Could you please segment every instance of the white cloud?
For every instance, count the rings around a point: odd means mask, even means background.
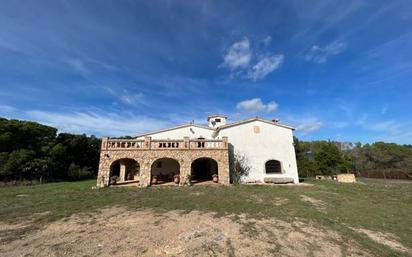
[[[240,41],[234,43],[225,53],[223,57],[223,63],[218,67],[224,67],[230,70],[230,78],[237,77],[250,79],[254,81],[262,79],[272,72],[278,69],[282,64],[284,60],[284,55],[280,54],[266,53],[268,54],[257,54],[253,55],[253,52],[250,46],[249,38],[245,38]],[[270,36],[267,36],[263,41],[264,46],[268,46],[272,40]]]
[[[240,111],[248,113],[257,113],[266,112],[268,113],[276,111],[278,107],[278,105],[276,102],[272,101],[266,104],[262,102],[263,101],[259,98],[255,98],[251,99],[242,101],[237,104],[236,108]]]
[[[81,73],[88,73],[89,71],[89,69],[88,69],[83,61],[79,59],[71,58],[73,59],[66,59],[65,61],[72,69]]]
[[[366,115],[364,115],[358,120],[357,124],[367,131],[375,132],[379,134],[375,140],[391,142],[396,142],[400,143],[405,144],[405,143],[410,144],[412,143],[411,138],[412,140],[412,133],[410,129],[412,126],[412,122],[410,121],[383,120],[379,121],[370,121]]]
[[[268,35],[263,41],[263,43],[265,46],[269,46],[272,40],[271,36]]]
[[[306,120],[302,120],[298,125],[296,128],[296,130],[304,133],[310,133],[318,130],[324,126],[323,122],[320,121],[316,119],[310,119]]]
[[[308,52],[305,57],[305,60],[311,62],[315,63],[320,64],[327,62],[328,58],[332,56],[336,55],[342,52],[346,49],[346,44],[343,42],[335,41],[323,47],[322,47],[318,45],[314,45]]]
[[[82,133],[92,134],[100,136],[113,136],[132,135],[169,126],[171,124],[162,120],[155,119],[145,116],[125,115],[121,115],[114,113],[104,113],[102,114],[94,112],[83,112],[61,113],[36,110],[32,111],[28,111],[25,113],[28,119],[39,121],[38,122],[58,128],[59,132]]]
[[[255,65],[248,70],[247,76],[251,79],[255,81],[261,79],[262,79],[272,72],[277,69],[282,65],[284,58],[284,56],[280,54],[275,54],[275,55],[264,57],[258,61]]]
[[[145,98],[143,93],[132,93],[127,90],[123,90],[120,92],[119,93],[120,90],[114,90],[113,88],[109,87],[104,87],[104,90],[108,93],[114,97],[118,98],[123,104],[132,105],[144,104],[145,102]]]
[[[138,104],[143,103],[144,99],[144,95],[142,93],[134,94],[130,94],[126,92],[120,96],[120,100],[124,103],[130,105],[134,105]]]
[[[223,58],[224,59],[223,66],[228,68],[232,70],[239,68],[244,68],[248,67],[252,56],[252,53],[250,48],[250,44],[248,38],[244,38],[244,39],[234,43],[227,51]]]

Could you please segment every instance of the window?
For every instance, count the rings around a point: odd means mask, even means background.
[[[221,122],[221,119],[220,118],[216,118],[215,121],[216,122]]]
[[[265,170],[267,174],[276,174],[281,173],[281,163],[279,161],[275,160],[270,160],[266,162],[265,166]]]

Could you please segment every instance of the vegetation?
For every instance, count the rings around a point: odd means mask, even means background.
[[[249,171],[250,171],[250,167],[247,160],[246,156],[238,154],[233,154],[233,158],[230,159],[230,177],[231,183],[238,184],[240,183],[242,178],[248,175]]]
[[[320,174],[329,175],[345,172],[354,172],[360,175],[368,174],[368,176],[386,178],[386,176],[394,177],[392,173],[397,173],[399,177],[405,178],[409,177],[412,178],[412,145],[400,145],[392,143],[377,142],[372,144],[367,144],[363,145],[359,143],[354,144],[350,143],[344,143],[332,141],[321,141],[303,142],[295,138],[295,147],[299,173],[299,177],[309,177]]]
[[[138,189],[133,187],[106,188],[97,190],[92,188],[95,184],[94,180],[79,182],[65,183],[53,183],[28,187],[19,186],[6,188],[0,188],[0,218],[1,222],[26,223],[30,221],[33,227],[24,227],[23,235],[50,222],[78,213],[89,213],[116,206],[122,206],[132,209],[149,208],[160,211],[175,210],[193,210],[214,212],[218,215],[235,214],[244,214],[257,218],[275,218],[291,222],[298,220],[319,227],[336,231],[344,236],[343,241],[355,240],[375,256],[401,256],[385,246],[372,241],[365,235],[355,231],[350,228],[361,228],[395,235],[401,243],[407,247],[412,248],[412,221],[410,217],[412,210],[412,188],[410,183],[394,184],[375,183],[339,184],[334,182],[316,181],[309,181],[315,185],[294,187],[284,186],[267,186],[247,185],[224,187],[225,186],[157,187]],[[304,201],[302,195],[321,201],[321,206]],[[15,231],[8,234],[12,237],[20,234]]]
[[[66,181],[77,180],[94,177],[97,173],[100,142],[95,136],[75,135],[64,133],[57,134],[57,129],[52,127],[43,125],[33,122],[14,120],[0,119],[0,181],[8,182],[29,181]]]

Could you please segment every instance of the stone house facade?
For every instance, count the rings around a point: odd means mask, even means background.
[[[256,117],[231,123],[226,123],[226,115],[214,115],[208,117],[208,126],[197,125],[192,122],[187,124],[139,135],[132,139],[119,139],[103,138],[101,148],[97,187],[104,187],[112,184],[133,183],[143,187],[155,184],[185,185],[191,183],[201,183],[212,181],[226,185],[230,183],[230,168],[229,160],[233,160],[237,156],[242,156],[246,159],[249,172],[242,177],[242,182],[247,183],[298,183],[297,169],[293,141],[293,128],[282,124],[275,120],[271,121]]]

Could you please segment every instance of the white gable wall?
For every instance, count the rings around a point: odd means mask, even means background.
[[[253,121],[231,127],[224,128],[219,131],[219,137],[227,136],[230,144],[232,144],[235,152],[246,156],[248,163],[251,168],[248,175],[245,179],[245,181],[262,181],[266,177],[290,177],[294,179],[294,183],[299,183],[297,168],[295,153],[293,142],[293,134],[291,129],[285,128],[259,121]],[[281,162],[282,174],[266,174],[265,169],[265,163],[269,160],[277,160]],[[255,133],[255,127],[258,127],[259,133]]]
[[[191,138],[191,139],[196,138],[203,137],[206,139],[212,139],[212,135],[214,131],[214,130],[199,127],[195,126],[187,126],[185,127],[184,127],[173,129],[166,131],[148,134],[145,134],[147,135],[140,137],[135,138],[138,139],[144,139],[145,136],[149,136],[153,139],[178,139],[182,140],[183,138],[187,136]]]

